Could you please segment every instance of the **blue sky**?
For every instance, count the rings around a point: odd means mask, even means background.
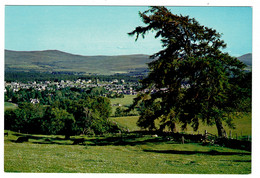
[[[86,55],[112,55],[135,54],[152,54],[157,52],[161,49],[161,44],[159,40],[154,38],[152,33],[148,35],[145,39],[139,39],[136,43],[134,38],[126,34],[134,29],[134,28],[143,24],[138,14],[139,11],[143,11],[149,8],[145,6],[5,6],[5,49],[23,51],[40,50],[55,49],[75,54]],[[177,14],[188,15],[198,20],[200,24],[216,29],[218,32],[223,34],[222,38],[227,44],[225,51],[234,56],[238,56],[252,52],[252,11],[251,7],[168,7],[172,13]]]

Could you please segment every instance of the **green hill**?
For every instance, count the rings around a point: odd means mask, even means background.
[[[147,63],[152,62],[148,55],[139,54],[133,55],[106,56],[85,56],[72,54],[56,50],[34,51],[17,51],[5,50],[5,70],[18,72],[19,71],[28,72],[32,71],[43,72],[76,72],[84,74],[91,74],[112,75],[116,73],[121,73],[138,74],[143,73],[148,71],[147,67]],[[252,68],[252,54],[247,54],[237,58],[246,64],[247,64],[249,69]]]
[[[243,55],[237,58],[240,60],[240,61],[247,65],[247,70],[250,70],[251,72],[252,68],[252,54],[250,53]]]
[[[56,50],[36,51],[17,51],[5,50],[5,71],[23,71],[30,72],[28,71],[47,72],[78,72],[96,74],[101,74],[108,75],[118,73],[143,72],[148,69],[146,63],[147,63],[151,60],[148,55],[136,54],[138,55],[131,55],[109,56],[84,56],[71,54]]]
[[[250,53],[243,55],[239,57],[237,58],[244,63],[249,66],[252,66],[252,54]]]

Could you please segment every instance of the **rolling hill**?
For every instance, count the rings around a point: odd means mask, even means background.
[[[84,74],[94,74],[111,75],[117,73],[142,73],[147,71],[147,63],[152,62],[148,55],[139,54],[133,55],[106,56],[85,56],[72,54],[56,50],[34,51],[17,51],[5,50],[5,71],[19,71],[28,72],[32,71],[43,72],[76,72]],[[246,64],[247,64],[249,69],[252,67],[252,54],[246,54],[237,58]]]
[[[17,51],[5,50],[5,71],[21,71],[54,72],[79,72],[89,74],[99,74],[108,75],[118,73],[141,72],[147,70],[147,66],[146,63],[150,62],[149,56],[140,54],[134,55],[108,56],[84,56],[71,54],[56,50],[36,51]]]
[[[250,70],[251,72],[252,68],[252,54],[250,53],[243,55],[237,58],[239,59],[239,60],[243,62],[243,63],[247,65],[247,70]]]

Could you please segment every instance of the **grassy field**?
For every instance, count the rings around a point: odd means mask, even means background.
[[[161,137],[152,137],[148,135],[120,134],[111,134],[100,137],[75,136],[70,140],[65,140],[64,136],[54,135],[27,135],[8,131],[9,135],[4,137],[4,172],[62,173],[157,173],[190,174],[251,174],[251,152],[217,146],[203,146],[199,143],[188,143],[182,144],[178,141],[171,140]],[[251,135],[251,115],[241,115],[241,118],[234,120],[237,128],[232,131],[233,135],[238,134]],[[111,117],[110,119],[127,128],[131,131],[140,130],[136,125],[139,116],[130,116],[126,117]],[[134,96],[129,95],[122,99],[118,98],[110,100],[112,104],[119,103],[124,106],[131,104]],[[211,127],[200,124],[199,133],[203,133],[205,129],[209,132],[215,134],[217,133],[215,126]],[[25,135],[30,137],[29,142],[20,143],[16,143],[17,138]],[[79,145],[73,145],[73,138],[85,138],[85,144]],[[192,129],[188,127],[185,133],[193,133]],[[5,103],[5,107],[16,107],[9,103]],[[176,130],[181,131],[179,126]],[[225,126],[228,133],[229,129]]]
[[[17,143],[15,141],[21,134],[15,133],[9,131],[9,136],[4,138],[4,168],[5,172],[24,172],[45,173],[49,172],[56,173],[64,172],[83,173],[164,173],[187,174],[249,174],[251,171],[251,153],[246,151],[238,150],[215,146],[203,146],[199,144],[182,144],[172,141],[168,141],[160,137],[154,138],[150,136],[139,136],[135,135],[123,136],[108,135],[105,137],[85,137],[85,145],[72,145],[72,140],[63,140],[64,136],[57,136],[31,135],[29,142]]]
[[[136,122],[138,121],[139,116],[127,116],[125,117],[111,117],[110,120],[114,121],[119,124],[119,125],[129,129],[129,131],[136,131],[141,129],[141,128],[137,126]]]
[[[231,130],[232,137],[235,138],[237,133],[238,138],[242,138],[240,137],[242,136],[246,137],[247,136],[251,137],[252,133],[252,121],[251,114],[242,114],[241,117],[234,120],[234,125],[235,123],[236,127],[235,129],[230,129],[225,123],[224,126],[228,136]],[[138,120],[139,116],[130,116],[126,117],[112,117],[109,119],[116,122],[120,125],[124,127],[129,128],[130,131],[140,130],[141,128],[136,125],[136,123]],[[177,131],[180,132],[184,132],[190,134],[204,133],[206,129],[209,133],[217,135],[217,129],[215,125],[211,126],[207,126],[206,124],[201,123],[199,127],[198,131],[195,132],[189,125],[187,128],[187,130],[183,131],[182,130],[180,124],[177,124]]]
[[[248,113],[241,113],[241,114],[238,118],[234,119],[234,123],[236,127],[235,129],[232,129],[228,127],[226,123],[223,123],[228,136],[231,130],[232,137],[236,137],[237,134],[238,138],[242,136],[250,136],[251,138],[252,132],[251,130],[252,126],[252,118],[251,113],[247,114]],[[116,122],[122,126],[125,127],[129,128],[130,131],[139,130],[141,129],[137,126],[136,127],[136,123],[138,120],[138,116],[129,116],[127,117],[111,117],[110,119]],[[192,128],[188,125],[187,130],[182,131],[181,126],[180,124],[177,124],[177,132],[183,132],[191,134],[204,133],[206,129],[209,133],[217,135],[217,130],[215,125],[211,126],[207,126],[206,124],[202,123],[201,122],[198,131],[194,132]],[[128,106],[133,103],[133,99],[137,96],[135,95],[125,95],[125,98],[119,98],[111,99],[111,105],[119,103],[123,106]],[[114,114],[114,112],[116,108],[114,105],[112,108]],[[158,126],[159,122],[157,122]]]
[[[118,106],[114,106],[112,105],[119,104],[124,108],[128,108],[126,107],[129,106],[132,104],[133,100],[136,96],[137,95],[124,95],[124,98],[112,98],[110,99],[112,107],[112,116],[114,115],[115,111]],[[134,111],[132,112],[136,112],[138,111]]]
[[[4,108],[5,110],[8,109],[15,109],[17,106],[14,104],[9,102],[5,102],[4,104]]]
[[[124,106],[130,106],[128,105],[132,104],[133,100],[136,96],[137,95],[124,95],[124,98],[111,98],[110,100],[112,105],[115,104],[119,103],[120,104]]]

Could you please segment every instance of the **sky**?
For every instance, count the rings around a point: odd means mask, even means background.
[[[145,39],[140,38],[136,43],[134,37],[127,36],[127,33],[133,31],[135,27],[144,25],[138,14],[139,11],[143,12],[150,7],[145,6],[5,6],[5,49],[20,51],[47,50],[59,50],[73,54],[86,55],[116,55],[139,54],[146,54],[151,55],[162,49],[161,44],[159,39],[155,39],[153,33],[149,33]],[[173,14],[189,15],[190,17],[194,18],[202,25],[216,29],[219,33],[223,34],[222,39],[227,43],[227,47],[224,51],[234,56],[240,56],[244,54],[252,52],[252,7],[179,7],[167,6]]]

